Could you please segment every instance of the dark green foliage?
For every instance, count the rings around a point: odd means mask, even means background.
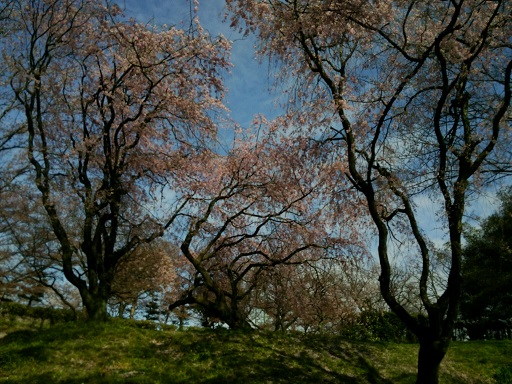
[[[140,320],[142,321],[138,321],[134,322],[134,325],[139,328],[144,329],[156,330],[158,327],[158,323],[155,322],[150,320]]]
[[[495,339],[512,338],[512,189],[509,188],[500,195],[501,205],[499,211],[485,219],[481,229],[467,235],[468,243],[464,250],[463,271],[463,297],[461,305],[461,324],[466,330],[470,339]]]
[[[44,307],[37,307],[29,306],[13,302],[0,302],[0,317],[14,322],[17,318],[22,318],[36,320],[40,320],[42,325],[43,321],[48,321],[53,324],[72,321],[76,320],[76,315],[73,311],[66,309],[59,309]]]
[[[512,384],[512,365],[508,365],[510,366],[501,367],[499,368],[494,376],[494,380],[495,379],[497,384]]]
[[[362,312],[352,323],[348,325],[341,331],[341,335],[345,338],[352,340],[363,341],[389,341],[401,343],[402,342],[411,342],[416,341],[415,337],[405,326],[393,312],[371,312]]]
[[[162,313],[158,300],[155,296],[152,296],[150,301],[146,304],[146,320],[151,321],[159,320],[159,318]]]

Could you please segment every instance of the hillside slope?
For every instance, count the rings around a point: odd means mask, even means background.
[[[417,345],[407,344],[350,342],[339,338],[256,332],[241,333],[224,330],[159,331],[151,329],[143,329],[129,322],[112,321],[103,325],[66,323],[42,330],[13,331],[0,340],[0,383],[199,383],[414,383]],[[511,362],[512,341],[496,342],[470,342],[453,344],[442,366],[441,383],[494,383],[493,374]]]

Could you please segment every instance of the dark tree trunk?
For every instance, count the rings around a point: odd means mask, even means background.
[[[228,299],[225,295],[219,295],[215,303],[211,308],[212,312],[215,316],[219,318],[228,325],[230,329],[244,330],[248,330],[253,329],[247,320],[247,316],[239,308],[239,301],[235,298]]]
[[[124,313],[127,306],[126,302],[122,301],[119,304],[118,313],[118,317],[120,318],[124,318]]]
[[[107,298],[102,295],[95,295],[89,294],[83,301],[84,303],[88,320],[102,322],[107,321],[108,317],[107,308]]]
[[[232,315],[227,323],[229,325],[230,329],[243,330],[251,330],[252,328],[250,324],[241,316],[236,315]]]
[[[139,298],[135,297],[132,302],[130,312],[130,319],[133,320],[134,318],[138,303],[138,299]]]
[[[439,370],[440,364],[444,357],[448,349],[449,341],[438,341],[429,339],[427,340],[420,340],[420,347],[418,357],[418,371],[416,384],[439,384]]]

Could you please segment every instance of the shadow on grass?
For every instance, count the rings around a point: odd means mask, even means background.
[[[375,366],[371,362],[372,353],[368,350],[364,344],[360,344],[353,342],[349,344],[341,338],[332,336],[328,337],[320,336],[315,336],[304,337],[301,342],[312,350],[323,350],[344,364],[352,367],[356,367],[359,372],[357,381],[352,382],[357,383],[388,384],[393,384],[393,382],[383,377]],[[354,348],[357,344],[358,348]]]
[[[165,338],[155,342],[142,342],[128,352],[131,366],[123,371],[109,369],[106,361],[102,367],[97,365],[89,371],[73,374],[72,369],[59,377],[55,372],[31,372],[29,377],[25,376],[23,383],[45,384],[54,383],[78,384],[83,383],[196,383],[213,384],[236,383],[336,383],[359,384],[367,383],[384,384],[392,383],[380,376],[377,370],[360,351],[325,339],[302,339],[278,335],[268,335],[262,336],[257,333],[237,333],[226,331],[175,334],[170,338]],[[49,350],[45,345],[49,335],[39,335],[37,343],[10,351],[9,356],[13,367],[25,361],[44,366],[48,358]],[[21,333],[18,336],[25,340],[31,339],[35,334]],[[5,379],[0,382],[16,384],[22,382]],[[322,355],[329,356],[330,364],[322,360]],[[347,374],[339,367],[351,367]],[[13,333],[9,339],[19,341]]]
[[[152,332],[114,327],[104,332],[102,327],[90,327],[82,328],[70,325],[55,330],[40,332],[13,332],[0,342],[5,348],[0,357],[0,370],[7,374],[26,364],[33,364],[34,368],[26,372],[22,381],[0,377],[0,383],[68,384],[93,383],[133,384],[154,383],[170,384],[177,383],[221,384],[228,383],[310,383],[385,384],[409,382],[408,378],[385,379],[380,373],[371,350],[366,344],[348,343],[339,338],[272,334],[253,332],[246,333],[218,330],[214,331]],[[69,356],[71,350],[79,355],[76,359],[86,360],[86,367],[75,365]]]
[[[14,369],[19,366],[32,363],[43,364],[48,361],[48,351],[44,344],[30,344],[28,341],[32,339],[36,332],[30,331],[17,331],[9,334],[0,341],[0,345],[9,344],[14,345],[9,352],[0,354],[0,369]]]
[[[185,343],[177,343],[178,349],[174,350],[173,360],[179,366],[186,368],[180,371],[181,377],[172,376],[161,382],[186,383],[297,383],[348,383],[352,384],[365,383],[387,384],[391,383],[380,376],[378,372],[363,356],[353,352],[345,352],[335,358],[342,359],[344,365],[357,365],[364,374],[359,377],[338,372],[322,363],[321,359],[304,350],[294,352],[292,345],[294,341],[284,338],[283,342],[288,345],[283,349],[278,347],[281,340],[277,337],[277,342],[268,344],[268,339],[257,337],[256,333],[247,334],[240,338],[240,334],[218,332],[214,335],[205,333],[203,337],[189,344]],[[321,345],[316,345],[312,351],[326,349]],[[172,348],[170,344],[166,347]]]
[[[250,337],[245,337],[241,335],[230,335],[221,331],[215,335],[206,333],[200,339],[190,340],[184,340],[180,343],[166,346],[173,351],[169,359],[173,361],[177,367],[181,367],[180,372],[169,379],[172,383],[254,383],[271,382],[276,383],[293,382],[297,383],[312,382],[312,374],[305,363],[300,366],[290,364],[289,357],[281,355],[252,341]]]

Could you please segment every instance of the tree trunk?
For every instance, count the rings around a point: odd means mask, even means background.
[[[228,325],[230,329],[237,330],[248,330],[252,329],[244,313],[240,309],[236,299],[231,299],[229,302],[225,295],[221,295],[216,299],[215,303],[208,303],[202,306],[206,309],[208,316],[219,319]]]
[[[139,298],[135,297],[132,302],[130,312],[130,319],[133,320],[135,315],[136,310],[138,303],[138,299]]]
[[[84,302],[86,310],[88,320],[93,321],[97,321],[102,322],[107,321],[108,317],[107,308],[107,299],[102,296],[98,295],[89,295]]]
[[[239,307],[239,303],[237,299],[231,298],[231,302],[229,304],[225,301],[227,300],[225,296],[222,296],[223,300],[217,303],[220,317],[225,323],[227,323],[230,329],[244,330],[248,330],[252,329],[251,324],[247,321],[247,317]]]
[[[243,318],[240,316],[236,315],[231,317],[228,323],[230,329],[243,330],[251,330],[252,328],[248,321]]]
[[[440,364],[444,357],[447,351],[449,342],[437,341],[429,339],[429,340],[420,340],[420,347],[418,357],[418,371],[416,384],[439,384],[439,370]]]
[[[126,302],[122,301],[119,304],[118,313],[118,317],[120,318],[124,318],[124,313],[127,306]]]

